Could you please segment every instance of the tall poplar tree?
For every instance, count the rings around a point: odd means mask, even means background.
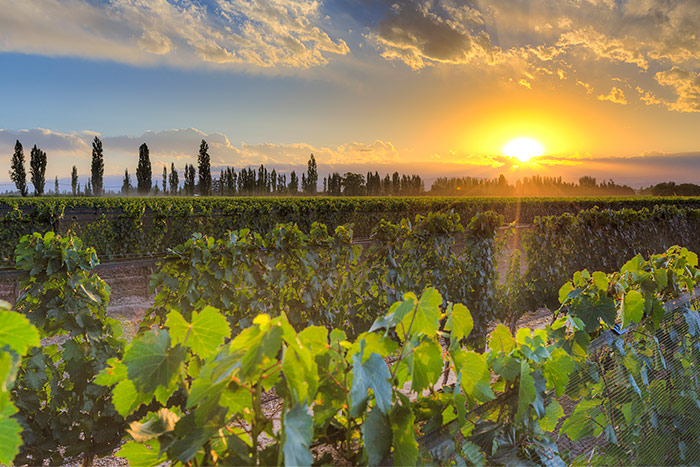
[[[169,178],[170,190],[170,194],[173,196],[177,195],[179,190],[179,180],[178,173],[173,162],[171,165],[171,170]]]
[[[297,175],[295,171],[292,171],[290,175],[290,181],[288,186],[288,190],[290,194],[298,194],[299,182]]]
[[[122,195],[129,195],[131,191],[132,187],[131,185],[130,176],[128,172],[128,169],[126,169],[125,172],[122,185],[121,190]]]
[[[212,181],[210,163],[210,156],[207,151],[209,147],[206,141],[202,139],[200,146],[198,158],[199,183],[198,188],[200,196],[207,196],[211,195]]]
[[[168,185],[167,166],[164,165],[163,169],[162,178],[162,187],[163,195],[167,195],[168,193],[167,187]]]
[[[94,196],[103,196],[103,185],[104,163],[102,142],[96,135],[92,144],[92,160],[91,169],[92,191]]]
[[[151,192],[152,186],[152,170],[149,153],[149,149],[145,142],[139,147],[139,160],[136,173],[137,181],[137,191],[141,196],[147,195]]]
[[[28,193],[27,187],[24,154],[22,145],[18,139],[16,143],[13,156],[12,158],[10,174],[11,179],[15,184],[16,188],[19,190],[22,197],[26,197]]]
[[[45,182],[45,173],[47,160],[46,153],[34,145],[31,151],[30,158],[30,167],[31,179],[34,189],[35,196],[41,196],[44,194]]]
[[[71,176],[71,182],[72,194],[74,197],[77,196],[78,192],[78,173],[77,168],[75,165],[72,167]]]
[[[305,193],[313,195],[317,192],[318,177],[317,166],[314,155],[312,153],[307,165],[307,173],[305,179],[305,184],[303,184],[302,189]]]

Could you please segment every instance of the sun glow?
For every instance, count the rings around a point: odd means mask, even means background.
[[[528,162],[533,158],[540,156],[544,153],[544,148],[539,142],[531,138],[517,138],[507,143],[503,148],[503,153],[508,157],[515,158],[522,162]]]

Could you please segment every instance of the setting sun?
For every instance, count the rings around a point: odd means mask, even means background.
[[[515,158],[522,162],[529,162],[532,158],[540,156],[544,153],[544,147],[537,141],[530,138],[518,138],[511,141],[504,146],[503,151],[504,154],[509,157]]]

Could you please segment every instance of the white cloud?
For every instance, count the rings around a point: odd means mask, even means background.
[[[215,8],[209,8],[197,2],[180,2],[172,0],[111,0],[99,6],[89,0],[0,0],[0,50],[54,56],[74,56],[92,59],[111,60],[135,65],[166,64],[177,66],[196,67],[204,63],[236,68],[270,68],[274,67],[303,68],[324,65],[329,61],[325,54],[346,54],[350,49],[342,39],[332,39],[323,29],[326,19],[321,13],[321,3],[314,0],[218,0]]]
[[[105,174],[122,174],[125,168],[132,171],[137,165],[139,146],[143,143],[148,144],[154,173],[159,173],[161,167],[173,163],[180,169],[186,164],[196,164],[200,142],[204,139],[208,143],[212,166],[233,166],[238,168],[262,164],[281,167],[300,167],[305,166],[312,152],[320,165],[353,167],[361,171],[369,164],[373,166],[399,162],[399,152],[392,143],[379,140],[370,143],[352,142],[331,147],[316,146],[306,143],[275,144],[271,143],[251,144],[243,142],[238,145],[233,145],[223,133],[206,133],[194,128],[186,128],[156,132],[148,131],[139,136],[104,136],[89,131],[67,134],[44,129],[12,131],[0,129],[0,151],[9,163],[16,140],[21,140],[28,158],[28,149],[35,144],[48,153],[47,172],[51,178],[55,175],[66,176],[59,171],[69,170],[70,165],[77,164],[79,173],[85,174],[90,172],[91,144],[94,137],[99,136],[103,143],[105,158]],[[70,164],[65,163],[70,158]]]

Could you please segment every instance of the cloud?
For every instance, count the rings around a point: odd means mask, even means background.
[[[640,100],[646,104],[647,106],[660,104],[663,102],[654,95],[654,94],[641,88],[637,85],[636,90],[640,96]]]
[[[216,5],[207,6],[198,2],[181,2],[173,0],[109,0],[103,5],[90,0],[0,0],[0,50],[5,51],[54,56],[73,56],[91,59],[110,60],[136,65],[152,65],[165,64],[183,67],[196,67],[205,64],[235,69],[306,68],[328,64],[327,54],[348,54],[349,48],[342,39],[332,39],[323,29],[327,21],[321,10],[321,3],[315,0],[216,0]]]
[[[27,159],[29,150],[34,144],[41,148],[50,148],[54,152],[62,155],[67,154],[77,154],[83,151],[91,151],[91,147],[89,143],[95,134],[90,132],[80,133],[64,133],[56,132],[51,130],[38,128],[29,130],[13,131],[4,129],[0,129],[0,147],[9,148],[14,151],[15,142],[18,140],[22,143],[25,153]]]
[[[305,167],[312,152],[318,162],[329,168],[337,166],[352,167],[360,171],[365,170],[367,165],[382,166],[399,162],[399,152],[391,142],[377,140],[369,143],[351,142],[331,147],[317,146],[306,143],[275,144],[271,143],[250,144],[243,142],[238,145],[233,145],[225,134],[213,132],[209,133],[193,128],[183,128],[156,132],[148,131],[138,136],[107,136],[88,131],[68,134],[42,129],[13,131],[0,129],[0,146],[9,164],[15,141],[19,139],[27,152],[32,145],[36,144],[48,154],[48,164],[47,171],[50,176],[65,175],[58,171],[66,170],[65,159],[71,159],[78,167],[79,173],[85,174],[90,172],[91,144],[94,137],[99,136],[103,143],[105,155],[105,174],[123,174],[125,167],[131,171],[137,164],[139,147],[143,142],[148,145],[154,172],[159,172],[163,166],[173,163],[180,169],[186,164],[197,164],[197,156],[201,139],[207,141],[213,167],[233,166],[238,168],[262,164],[283,167]],[[61,163],[60,169],[56,161]]]
[[[656,74],[656,80],[662,85],[672,87],[677,95],[676,101],[672,102],[664,102],[669,109],[681,112],[700,112],[700,74],[685,70],[675,65],[672,69],[665,71]]]
[[[500,61],[500,48],[493,46],[489,36],[485,31],[473,30],[475,28],[483,28],[483,20],[478,10],[468,5],[458,4],[449,0],[439,0],[435,2],[418,2],[406,1],[395,3],[389,16],[378,25],[375,31],[367,36],[370,42],[380,49],[382,57],[388,60],[399,60],[415,70],[439,63],[454,64],[465,64],[477,59],[492,63]]]
[[[601,75],[625,79],[631,88],[663,85],[675,87],[679,99],[666,105],[669,110],[685,112],[697,110],[693,77],[674,71],[663,72],[671,67],[697,71],[700,67],[700,3],[696,0],[644,0],[623,2],[614,0],[536,0],[525,2],[514,0],[470,1],[440,0],[396,0],[393,7],[365,38],[386,60],[403,63],[415,70],[441,65],[445,68],[469,66],[469,70],[483,71],[494,68],[493,76],[511,84],[527,87],[544,80],[555,88],[554,78],[561,82],[569,80],[584,86],[588,94],[593,94],[593,86],[601,87]],[[620,89],[599,99],[620,103],[627,103],[623,93]],[[654,104],[658,90],[650,89],[640,96],[646,105]],[[533,76],[524,81],[517,76],[528,72]]]
[[[634,37],[614,38],[596,31],[593,27],[590,26],[562,34],[559,40],[558,45],[566,48],[574,46],[579,46],[593,53],[596,58],[603,58],[615,61],[634,64],[645,71],[648,67],[648,62],[641,50],[638,42]]]
[[[599,95],[596,99],[603,101],[609,101],[618,104],[626,105],[627,101],[623,91],[619,88],[613,87],[608,95]]]

